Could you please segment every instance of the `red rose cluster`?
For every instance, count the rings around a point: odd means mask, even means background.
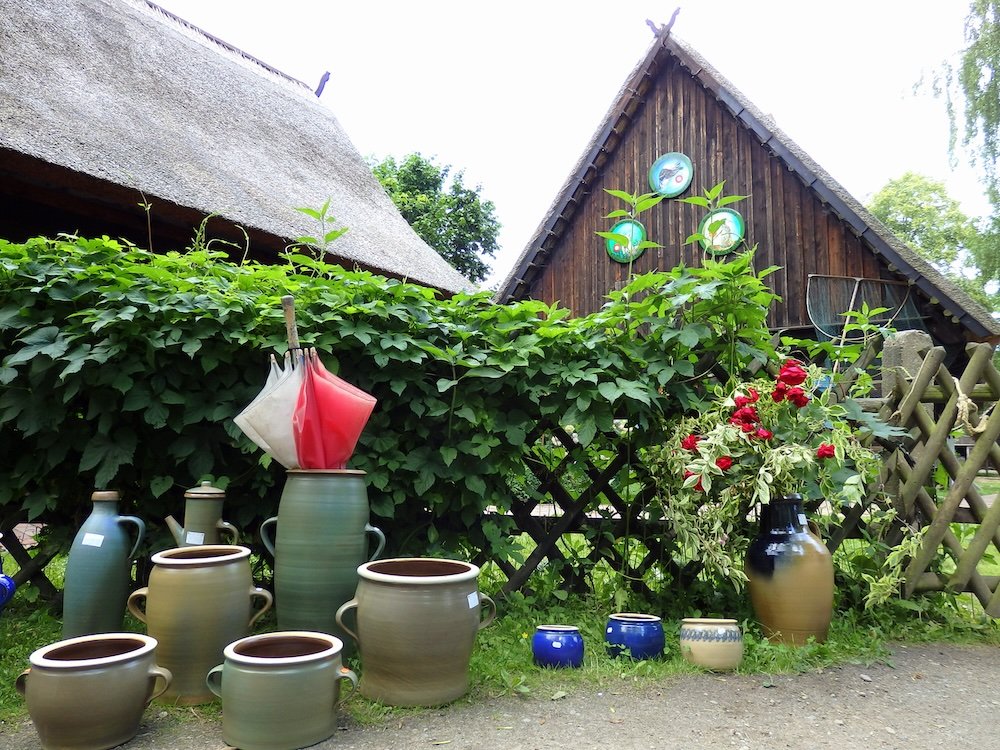
[[[807,372],[798,361],[789,358],[780,370],[774,390],[771,395],[772,400],[777,403],[786,400],[792,403],[798,408],[802,408],[808,404],[810,400],[803,389],[799,387],[807,378]]]
[[[759,393],[751,387],[746,396],[738,396],[734,399],[736,407],[729,420],[730,424],[739,427],[742,432],[753,435],[763,440],[769,440],[773,437],[773,433],[759,425],[759,416],[757,410],[753,405],[759,400]],[[729,467],[719,467],[724,469]]]

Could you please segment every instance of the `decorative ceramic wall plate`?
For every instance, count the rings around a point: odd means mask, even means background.
[[[668,198],[674,197],[684,192],[689,186],[693,177],[693,166],[689,158],[681,152],[670,152],[659,157],[652,165],[649,172],[649,184],[653,191]]]
[[[646,230],[640,222],[632,219],[626,219],[615,224],[611,229],[611,233],[626,236],[629,240],[628,245],[624,246],[612,239],[606,239],[606,248],[609,255],[613,260],[623,263],[628,263],[641,256],[645,248],[636,250],[636,246],[646,239]]]
[[[715,255],[724,255],[733,251],[745,237],[745,225],[744,220],[740,213],[730,208],[720,208],[712,211],[704,217],[699,226],[698,232],[704,236],[700,243],[706,251]]]

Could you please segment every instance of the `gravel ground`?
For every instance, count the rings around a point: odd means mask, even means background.
[[[1000,647],[933,644],[893,648],[891,664],[847,665],[802,675],[691,675],[640,687],[615,685],[608,690],[576,688],[556,701],[546,695],[502,698],[474,704],[464,702],[390,719],[385,725],[358,727],[346,721],[333,738],[314,746],[317,750],[476,749],[502,750],[608,748],[682,748],[686,750],[869,749],[994,748],[1000,746],[994,723],[1000,707]],[[131,750],[224,750],[220,721],[177,720],[154,707],[148,710],[139,735],[126,746]],[[29,721],[17,727],[0,727],[0,746],[6,750],[36,750],[41,747]]]

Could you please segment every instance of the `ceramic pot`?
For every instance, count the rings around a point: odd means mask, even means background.
[[[222,661],[224,649],[230,643],[246,636],[250,628],[272,605],[270,592],[253,586],[249,561],[250,551],[247,547],[223,545],[205,545],[171,549],[153,555],[149,586],[136,590],[128,599],[128,609],[147,626],[147,633],[159,641],[158,661],[173,673],[172,685],[160,698],[165,701],[189,705],[214,701],[214,695],[205,684],[205,677],[209,670]]]
[[[222,508],[225,498],[224,491],[214,487],[207,481],[203,481],[200,486],[185,491],[185,503],[184,526],[179,525],[171,515],[164,519],[178,546],[229,544],[234,545],[239,542],[239,533],[236,527],[222,519]]]
[[[812,637],[818,642],[825,642],[832,617],[834,587],[834,572],[831,554],[815,532],[810,529],[805,516],[800,495],[791,495],[783,499],[773,500],[762,509],[759,535],[751,542],[746,556],[745,567],[753,609],[766,635],[771,641],[801,646]]]
[[[16,592],[16,584],[13,578],[5,574],[0,573],[0,612],[2,612],[5,606],[14,596]]]
[[[376,559],[384,547],[385,539],[381,531],[369,523],[369,507],[365,483],[365,472],[352,470],[290,470],[279,502],[278,515],[266,520],[260,530],[262,541],[274,558],[274,587],[278,627],[283,630],[302,630],[324,632],[345,640],[346,636],[338,626],[335,617],[338,608],[353,597],[358,584],[358,567],[364,562]],[[369,535],[376,540],[374,553],[370,553]],[[348,640],[350,652],[354,650],[353,641]]]
[[[75,536],[67,559],[63,595],[63,638],[122,630],[124,612],[131,581],[132,560],[145,534],[145,523],[137,517],[118,515],[119,494],[114,491],[97,491],[92,494],[93,509]]]
[[[634,659],[641,660],[662,656],[665,644],[665,638],[661,618],[653,615],[632,613],[619,613],[610,615],[606,628],[605,640],[608,654],[613,657],[619,656],[628,648],[628,654]]]
[[[17,690],[24,695],[31,718],[43,747],[47,750],[100,750],[122,744],[136,735],[145,708],[152,699],[168,688],[171,678],[169,671],[155,664],[157,641],[145,635],[129,633],[106,633],[63,640],[36,650],[29,657],[30,668],[18,677],[15,684]]]
[[[577,627],[561,625],[543,625],[537,626],[532,641],[532,650],[534,663],[539,666],[556,668],[569,667],[576,668],[582,665],[584,654],[584,640]]]
[[[222,729],[225,742],[243,750],[292,750],[321,742],[334,734],[337,728],[336,707],[340,699],[340,682],[346,678],[356,688],[357,678],[353,671],[341,667],[342,641],[324,633],[283,631],[243,638],[228,645],[224,652],[224,662],[208,672],[207,685],[222,701]]]
[[[713,671],[726,671],[736,669],[742,661],[744,645],[741,631],[736,619],[696,618],[684,618],[681,624],[679,639],[681,654],[686,661]]]
[[[362,666],[359,689],[367,698],[396,706],[434,706],[453,701],[465,694],[469,686],[469,663],[476,633],[495,619],[495,606],[491,598],[479,594],[477,583],[479,568],[467,562],[429,558],[399,558],[362,564],[358,569],[359,581],[355,598],[340,607],[336,616],[341,627],[358,642]],[[345,624],[344,616],[356,608],[356,633]],[[481,614],[483,602],[488,609],[484,620]]]

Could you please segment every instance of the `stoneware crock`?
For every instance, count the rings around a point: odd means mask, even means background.
[[[700,618],[686,618],[682,620],[679,637],[679,643],[682,656],[686,661],[713,671],[726,671],[736,669],[742,660],[744,646],[741,631],[736,619]]]

